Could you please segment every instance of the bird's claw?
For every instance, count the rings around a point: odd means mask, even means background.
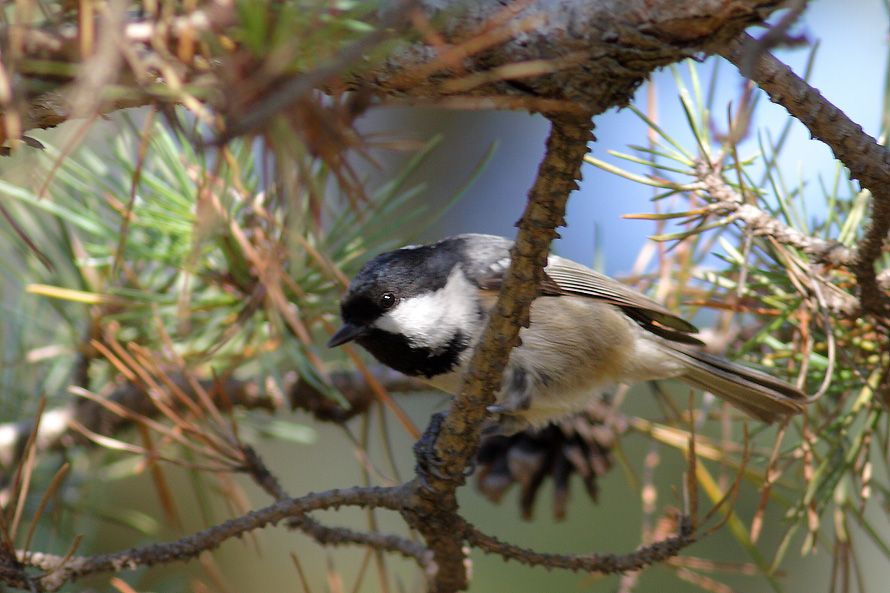
[[[430,476],[443,481],[460,481],[474,473],[476,468],[476,459],[471,459],[462,473],[456,476],[437,455],[435,449],[436,442],[446,414],[441,412],[433,415],[427,428],[413,447],[416,460],[416,473],[420,476]]]
[[[453,478],[446,470],[442,461],[435,452],[435,445],[446,414],[439,412],[432,416],[428,426],[420,438],[414,445],[413,449],[417,463],[416,470],[419,476],[429,475],[440,480],[448,480]]]

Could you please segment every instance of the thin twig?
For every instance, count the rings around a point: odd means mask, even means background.
[[[362,532],[346,528],[335,528],[326,526],[304,513],[300,513],[287,522],[288,527],[300,530],[320,544],[331,545],[351,544],[364,545],[379,551],[391,551],[413,559],[422,567],[426,567],[431,559],[431,555],[428,549],[422,545],[402,537],[374,532]],[[259,487],[277,501],[287,501],[289,497],[279,480],[269,469],[252,447],[244,447],[242,451],[244,456],[245,470]]]
[[[371,487],[336,490],[308,494],[299,498],[286,498],[275,503],[178,540],[94,556],[65,558],[40,552],[20,552],[18,560],[24,564],[51,572],[38,580],[46,591],[54,591],[67,582],[87,575],[108,572],[117,572],[155,564],[189,560],[208,550],[215,548],[227,540],[279,522],[287,518],[301,515],[309,511],[336,508],[343,506],[379,507],[395,509],[400,508],[400,489]],[[357,542],[350,539],[337,539],[340,530],[331,529],[326,544],[357,543],[373,545],[413,557],[424,552],[411,542],[406,548],[403,538],[392,539],[383,534],[367,534]]]
[[[696,539],[692,531],[691,525],[687,519],[683,518],[680,523],[680,531],[677,535],[642,547],[635,551],[625,555],[603,554],[576,555],[544,553],[502,542],[494,537],[483,533],[471,525],[463,523],[464,535],[469,543],[487,553],[499,555],[507,560],[513,560],[531,566],[539,566],[577,571],[604,573],[621,573],[640,569],[675,556],[684,548],[694,543]]]

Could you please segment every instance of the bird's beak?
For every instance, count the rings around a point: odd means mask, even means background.
[[[367,329],[363,326],[357,325],[347,322],[331,337],[327,344],[329,348],[337,347],[354,340],[364,334]]]

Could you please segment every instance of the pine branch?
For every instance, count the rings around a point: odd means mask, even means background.
[[[859,180],[863,188],[872,193],[872,218],[859,245],[854,267],[858,282],[862,309],[890,324],[890,295],[879,285],[875,265],[882,252],[890,230],[890,150],[880,144],[847,116],[783,63],[767,52],[752,53],[751,48],[755,42],[747,33],[717,51],[739,68],[743,74],[758,84],[769,95],[770,100],[785,107],[789,113],[804,124],[813,136],[826,144],[837,158],[850,170],[851,178]]]
[[[836,241],[808,236],[780,221],[754,204],[749,202],[725,181],[721,173],[721,163],[701,163],[696,166],[696,173],[702,189],[715,201],[708,206],[709,210],[721,215],[731,215],[734,220],[741,221],[753,235],[769,237],[779,243],[793,247],[809,255],[814,263],[847,269],[853,267],[858,259],[857,249],[848,247]],[[826,303],[833,313],[854,318],[862,313],[859,299],[844,292],[836,291],[827,296]]]
[[[847,267],[857,259],[857,251],[838,242],[809,236],[783,223],[757,206],[746,201],[743,196],[727,183],[721,173],[721,164],[700,162],[696,167],[696,174],[703,189],[715,202],[710,205],[710,209],[721,214],[733,214],[739,220],[745,223],[747,228],[756,235],[771,236],[779,242],[799,249],[811,256],[815,262],[834,266]]]
[[[418,466],[415,479],[398,488],[353,488],[291,498],[252,450],[242,448],[245,470],[277,502],[180,540],[95,556],[68,558],[24,551],[17,557],[24,565],[52,571],[38,578],[36,587],[52,590],[82,576],[192,558],[226,540],[285,520],[323,544],[359,544],[404,555],[435,569],[430,589],[436,593],[450,593],[467,587],[464,546],[466,542],[504,557],[542,566],[605,572],[633,570],[675,555],[694,539],[690,526],[682,520],[676,536],[624,556],[543,554],[503,543],[474,529],[460,516],[456,495],[478,446],[487,406],[494,401],[511,348],[517,344],[520,328],[528,324],[530,302],[535,298],[556,226],[562,225],[567,197],[576,184],[589,139],[590,118],[609,107],[626,104],[638,86],[652,70],[700,52],[717,51],[748,24],[759,22],[782,4],[773,0],[706,0],[650,3],[646,12],[619,0],[570,0],[559,5],[535,0],[506,8],[497,0],[470,2],[417,1],[419,19],[438,22],[445,13],[441,44],[434,46],[424,40],[405,45],[365,71],[352,73],[341,81],[383,97],[441,100],[501,100],[515,108],[533,109],[568,104],[572,109],[548,111],[552,126],[546,153],[535,180],[511,255],[512,263],[487,327],[475,351],[461,396],[454,399],[447,416],[432,421],[418,447]],[[327,527],[308,516],[309,512],[343,505],[396,510],[424,537],[425,547],[398,536]],[[177,55],[178,33],[193,34],[201,26],[206,34],[220,34],[232,24],[223,20],[192,23],[163,40],[150,33],[141,38],[132,33],[150,22],[125,23],[123,44],[132,52],[149,51]],[[851,260],[852,255],[831,244],[819,245],[744,208],[734,195],[725,206],[816,258]],[[189,99],[236,122],[238,113],[225,111],[229,104],[200,103],[191,95],[157,93],[155,86],[172,85],[161,70],[150,69],[133,78],[130,101],[155,100],[173,103]],[[291,89],[276,103],[268,104],[259,125],[303,93],[322,89],[345,61],[333,59],[334,71],[320,69],[317,78],[303,72],[293,79],[275,79],[275,88]],[[27,126],[53,125],[71,116],[66,88],[29,98]],[[862,307],[876,308],[873,293],[875,250],[872,240],[855,258],[862,289]],[[183,60],[185,82],[200,72],[209,88],[224,96],[232,83],[217,71]],[[538,64],[541,59],[552,65],[529,77],[487,76],[496,69],[513,64]],[[10,558],[0,564],[0,578],[16,586],[27,584]],[[51,54],[70,46],[50,44],[33,52],[50,52],[45,58],[81,63],[81,54]],[[867,237],[881,233],[883,202],[875,182],[875,214]],[[860,269],[868,256],[872,269],[871,279]],[[257,86],[255,96],[268,97],[273,89]],[[859,175],[864,184],[884,179]],[[100,111],[116,107],[113,103],[97,106]],[[553,63],[554,55],[574,57]]]

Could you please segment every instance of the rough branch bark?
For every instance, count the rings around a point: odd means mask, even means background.
[[[505,41],[458,61],[467,75],[505,65],[570,57],[568,63],[554,72],[518,80],[498,80],[472,90],[470,94],[526,94],[542,98],[562,100],[591,109],[597,105],[625,105],[630,97],[626,90],[635,88],[655,69],[703,51],[712,51],[751,24],[760,22],[782,3],[770,0],[700,0],[689,2],[630,0],[572,0],[556,3],[543,0],[505,4],[497,0],[421,0],[418,8],[430,22],[444,22],[442,36],[454,45],[491,28],[491,23],[505,20],[505,13],[514,16],[504,27],[510,33]],[[382,66],[369,73],[368,79],[374,88],[385,94],[439,98],[443,96],[442,80],[454,76],[447,59],[428,45],[416,44],[389,58]],[[439,63],[442,67],[434,70],[429,63]],[[486,33],[494,38],[496,30]]]
[[[458,97],[484,97],[507,108],[536,110],[561,103],[577,112],[592,112],[595,105],[625,106],[632,91],[655,69],[699,53],[715,51],[749,25],[761,22],[783,3],[778,0],[699,0],[687,2],[664,0],[567,0],[557,3],[546,0],[531,0],[506,4],[496,0],[418,0],[414,2],[392,2],[379,18],[388,24],[415,10],[425,22],[443,24],[441,34],[448,45],[442,52],[421,41],[408,46],[352,81],[384,98],[446,99]],[[182,102],[183,92],[158,93],[149,86],[167,82],[157,64],[176,54],[180,36],[223,34],[239,18],[231,2],[211,2],[189,15],[162,25],[151,20],[125,21],[121,35],[129,56],[147,56],[142,66],[120,78],[135,94],[99,105],[101,112],[153,102]],[[83,63],[76,27],[21,29],[22,46],[26,57],[65,63]],[[67,89],[63,86],[28,98],[22,124],[23,129],[53,127],[72,115]],[[208,104],[224,113],[231,82],[212,69],[193,62],[176,64],[182,82],[200,78]],[[500,67],[522,64],[551,64],[550,71],[521,70],[483,79],[487,82],[473,88],[444,84],[455,79],[492,72]],[[297,94],[278,107],[287,108],[303,95]],[[0,35],[0,45],[9,46],[10,35]],[[273,91],[265,100],[280,101],[281,97]],[[306,92],[329,79],[306,86]]]

